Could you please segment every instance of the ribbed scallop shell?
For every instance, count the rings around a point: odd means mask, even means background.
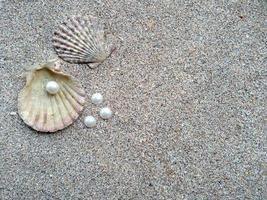
[[[87,18],[81,17],[76,16],[68,19],[69,20],[60,25],[58,29],[55,33],[53,39],[53,45],[56,52],[60,58],[68,62],[73,63],[100,63],[104,61],[111,54],[114,49],[112,45],[107,44],[104,32],[104,27],[96,18],[91,16]]]
[[[34,129],[38,131],[45,132],[54,132],[62,129],[70,125],[76,120],[83,109],[85,102],[85,93],[83,89],[79,83],[74,80],[71,76],[67,75],[60,71],[57,71],[56,61],[52,61],[39,66],[30,72],[27,77],[26,86],[22,90],[19,95],[18,100],[18,108],[20,116],[26,124],[30,126]],[[56,95],[52,95],[47,92],[45,88],[47,82],[52,80],[57,82],[60,86],[60,90]]]

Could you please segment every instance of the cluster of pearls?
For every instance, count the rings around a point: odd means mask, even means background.
[[[113,113],[109,107],[105,107],[100,110],[99,114],[101,118],[106,120],[107,119],[111,118]],[[96,126],[96,118],[92,116],[86,116],[84,119],[84,123],[86,126],[91,128]],[[100,93],[96,93],[92,95],[91,99],[92,103],[96,105],[100,105],[103,101],[103,97]]]

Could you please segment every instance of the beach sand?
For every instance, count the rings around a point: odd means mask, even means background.
[[[1,0],[0,37],[1,110],[0,123],[1,158],[0,165],[1,177],[0,192],[2,200],[29,199],[115,199],[119,200],[150,199],[264,199],[264,175],[266,171],[266,99],[267,70],[266,65],[266,15],[267,5],[266,1],[233,0],[216,2],[212,0],[202,1],[162,1],[152,0],[146,1],[72,0]],[[51,42],[53,31],[69,15],[97,15],[106,25],[109,35],[116,44],[117,49],[112,56],[96,69],[90,69],[87,65],[64,64],[64,69],[80,80],[88,96],[85,110],[78,120],[68,128],[53,134],[41,134],[27,127],[17,114],[17,96],[25,83],[25,79],[19,76],[29,67],[56,57]],[[112,119],[104,121],[99,118],[99,110],[105,106],[110,106],[114,113]],[[94,115],[97,119],[97,127],[92,129],[84,127],[83,120],[86,115]],[[97,91],[104,95],[105,102],[100,106],[95,106],[90,101],[90,96]]]

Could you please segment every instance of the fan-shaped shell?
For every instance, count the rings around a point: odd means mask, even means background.
[[[59,26],[58,30],[54,34],[53,41],[53,45],[56,52],[60,58],[68,62],[73,63],[101,63],[111,54],[114,49],[112,45],[108,45],[105,37],[104,30],[104,26],[94,17],[85,18],[76,16],[70,18],[65,22]]]
[[[31,71],[27,76],[26,86],[22,90],[19,95],[18,100],[18,108],[20,116],[26,124],[30,126],[34,129],[38,131],[45,132],[54,132],[62,129],[70,125],[76,120],[83,109],[85,101],[85,93],[81,85],[70,76],[58,70],[56,65],[56,61],[53,61],[39,66]],[[53,95],[48,93],[45,88],[48,81],[55,81],[59,84],[60,88],[59,92]]]

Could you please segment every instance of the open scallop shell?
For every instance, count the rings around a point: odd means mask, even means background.
[[[34,69],[27,75],[26,86],[22,90],[19,95],[18,100],[18,106],[19,114],[25,123],[34,129],[38,131],[45,132],[54,132],[62,129],[70,125],[76,120],[83,109],[85,102],[85,93],[81,85],[70,76],[60,71],[57,64],[57,60],[53,60],[45,64],[40,65]],[[52,80],[57,82],[59,84],[60,88],[59,92],[53,95],[48,93],[45,88],[47,82]]]
[[[86,64],[93,63],[102,63],[115,49],[115,47],[106,41],[106,37],[104,31],[104,27],[97,18],[91,16],[87,18],[83,17],[75,16],[77,17],[72,17],[67,21],[60,25],[58,29],[54,34],[53,41],[53,45],[56,52],[61,59],[70,63]]]

